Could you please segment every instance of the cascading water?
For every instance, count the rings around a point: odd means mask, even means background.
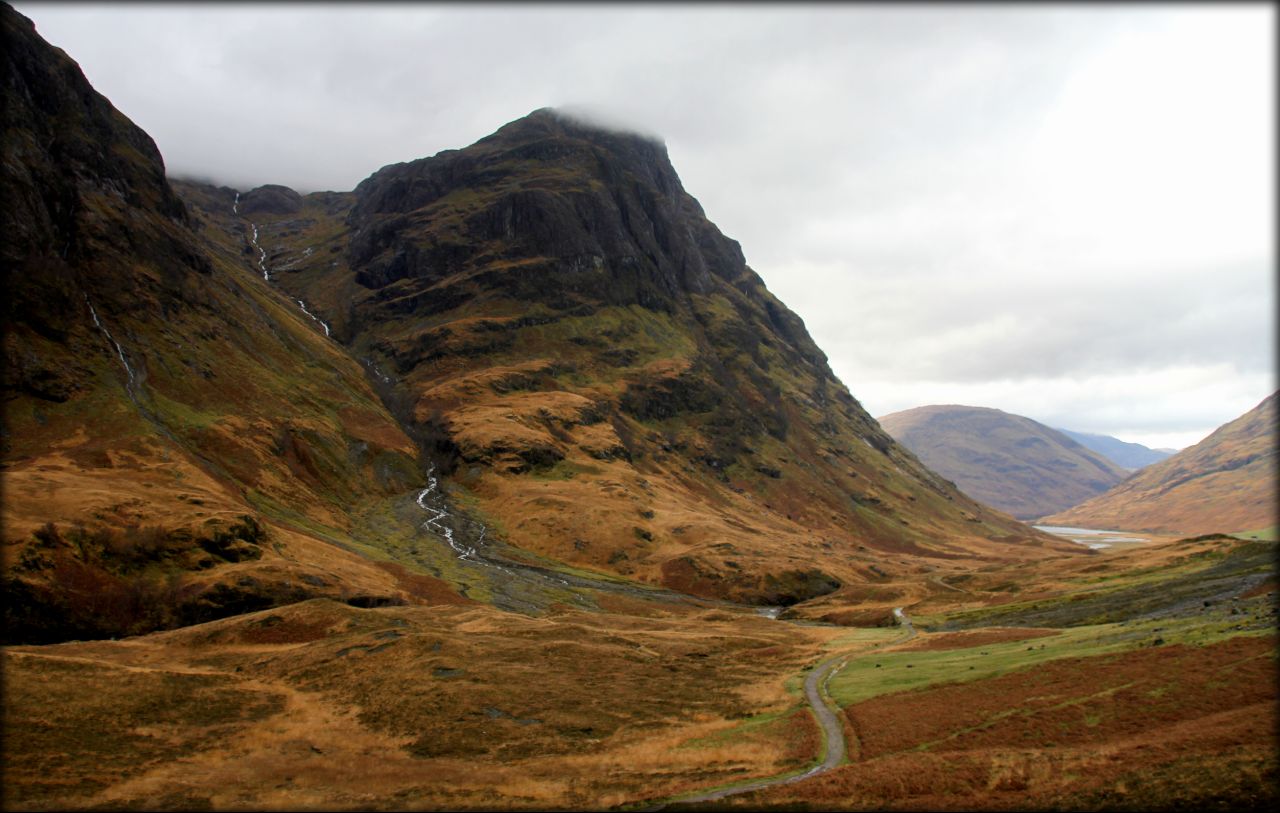
[[[98,316],[94,307],[86,294],[85,301],[89,308],[95,326],[102,332],[115,348],[118,356],[127,374],[128,382],[131,388],[135,381],[135,375],[124,354],[121,345],[116,341],[107,328],[103,325]]]
[[[256,223],[249,222],[252,232],[250,239],[251,244],[259,253],[258,266],[265,281],[271,282],[270,270],[267,265],[267,251],[258,243],[259,229]],[[326,337],[331,337],[331,328],[327,323],[314,314],[310,312],[303,300],[294,298],[296,302],[304,314],[320,325],[324,331]],[[241,194],[237,191],[233,203],[233,214],[238,215],[238,205]],[[313,248],[307,248],[304,252],[303,257],[310,256],[313,252]]]
[[[324,330],[326,337],[329,337],[331,333],[329,325],[308,310],[304,301],[300,299],[295,300],[303,312],[305,314],[318,323]]]

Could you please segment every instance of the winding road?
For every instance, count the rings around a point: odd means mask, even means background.
[[[722,799],[731,796],[781,785],[793,784],[827,772],[840,765],[845,759],[847,750],[843,726],[838,708],[827,692],[827,685],[831,677],[847,663],[853,653],[841,653],[820,662],[811,670],[804,683],[805,697],[823,733],[825,741],[825,757],[819,764],[798,775],[786,775],[756,780],[695,795],[674,798],[645,810],[659,810],[671,803],[689,804]],[[917,632],[902,607],[898,607],[892,612],[905,633],[891,643],[902,643],[914,637]]]
[[[793,784],[830,771],[846,761],[847,748],[841,714],[827,691],[828,682],[856,653],[842,652],[817,663],[804,680],[805,698],[823,734],[824,745],[822,761],[802,773],[763,778],[710,791],[666,800],[644,810],[659,810],[672,803],[688,804],[715,800],[780,785]],[[429,515],[421,526],[443,537],[458,560],[544,583],[549,581],[561,586],[571,586],[569,582],[542,569],[504,560],[514,570],[480,554],[476,547],[459,542],[449,522],[452,518],[432,465],[428,473],[428,485],[417,493],[415,501],[420,509]],[[916,630],[901,606],[893,609],[893,615],[903,634],[890,643],[902,643],[916,636]],[[617,591],[627,589],[618,584],[570,576],[574,586]],[[650,599],[663,597],[660,591],[645,591]],[[485,528],[482,524],[475,545],[479,545],[484,538]],[[768,617],[777,617],[776,613],[768,612]],[[669,598],[683,598],[678,593]]]

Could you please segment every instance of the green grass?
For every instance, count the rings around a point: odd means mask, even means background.
[[[681,744],[678,748],[711,748],[725,745],[742,736],[746,735],[784,719],[794,713],[799,706],[792,705],[780,710],[754,715],[739,722],[733,727],[705,736],[688,740]]]
[[[887,652],[854,657],[829,683],[830,694],[842,708],[877,696],[945,683],[962,683],[995,677],[1057,659],[1105,655],[1153,645],[1158,638],[1165,644],[1204,645],[1242,634],[1268,634],[1274,631],[1270,623],[1239,630],[1243,619],[1264,606],[1264,600],[1255,599],[1238,605],[1245,608],[1245,615],[1231,615],[1228,607],[1220,607],[1214,611],[1181,618],[1105,624],[1070,628],[1050,637],[984,645],[955,650]]]
[[[1271,541],[1273,542],[1280,541],[1280,526],[1273,525],[1268,527],[1250,531],[1233,534],[1236,538],[1248,540]]]
[[[1081,589],[1066,588],[1056,595],[953,613],[947,616],[930,616],[917,619],[919,625],[943,629],[960,629],[984,626],[1035,626],[1054,627],[1081,626],[1113,622],[1149,613],[1170,611],[1176,606],[1213,598],[1228,590],[1242,578],[1275,572],[1275,544],[1267,542],[1241,542],[1228,549],[1218,548],[1192,553],[1170,566],[1081,579],[1077,584],[1086,585]]]
[[[884,644],[901,638],[903,633],[900,627],[876,627],[874,628],[857,628],[828,642],[824,646],[825,650],[835,652],[841,651],[853,646],[868,645],[880,646]]]

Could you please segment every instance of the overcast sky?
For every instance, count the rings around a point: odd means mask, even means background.
[[[1107,434],[1152,446],[1185,447],[1274,392],[1274,9],[1269,5],[762,6],[522,5],[85,5],[18,2],[43,36],[75,58],[96,88],[156,139],[172,175],[197,175],[244,189],[272,181],[308,190],[349,189],[381,166],[464,146],[540,106],[582,106],[661,136],[683,183],[779,297],[801,316],[842,380],[874,416],[934,402],[989,406],[1069,429]]]

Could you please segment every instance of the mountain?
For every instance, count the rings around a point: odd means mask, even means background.
[[[1130,479],[1103,494],[1047,518],[1045,522],[1077,526],[1177,534],[1232,533],[1274,528],[1277,523],[1277,461],[1276,444],[1277,394],[1273,393],[1250,411],[1216,430],[1201,442],[1138,472]]]
[[[479,549],[522,567],[578,568],[713,598],[788,605],[910,572],[910,560],[1035,558],[1063,549],[1060,543],[964,497],[885,435],[833,374],[799,319],[777,300],[682,187],[661,143],[539,110],[467,148],[381,169],[351,192],[306,195],[273,184],[246,191],[169,181],[154,142],[90,86],[72,59],[39,39],[29,21],[5,7],[3,242],[5,269],[3,513],[7,551],[8,631],[22,641],[135,634],[323,595],[365,605],[479,600],[533,612],[565,598],[552,581],[481,565]]]
[[[1058,427],[1058,431],[1080,444],[1103,456],[1120,467],[1132,471],[1163,460],[1175,454],[1177,450],[1161,449],[1152,449],[1138,443],[1126,442],[1110,436],[1073,431]]]
[[[1,14],[5,159],[0,177],[0,255],[3,259],[4,378],[2,457],[6,637],[30,641],[116,636],[190,623],[318,596],[406,601],[394,573],[308,532],[315,525],[349,529],[354,505],[372,505],[421,481],[417,447],[380,402],[359,365],[241,263],[211,254],[183,203],[168,184],[161,156],[150,138],[93,89],[71,59],[39,38],[30,21],[3,5]]]
[[[967,495],[1022,519],[1032,519],[1058,511],[1104,491],[1127,477],[1127,471],[1058,431],[1030,419],[989,408],[937,404],[902,411],[878,418],[882,427],[933,470],[955,482]]]
[[[411,433],[438,439],[433,458],[475,520],[527,554],[703,595],[749,601],[799,600],[872,577],[888,555],[1022,557],[1052,542],[959,494],[881,431],[830,369],[799,318],[769,293],[736,242],[722,235],[682,186],[662,143],[542,109],[509,124],[469,147],[382,168],[349,192],[298,196],[246,219],[242,205],[259,195],[192,183],[177,185],[205,230],[231,251],[256,233],[273,281],[317,315],[368,369]]]
[[[306,195],[273,184],[246,191],[167,179],[155,144],[91,88],[70,58],[39,40],[28,21],[0,2],[0,62],[5,161],[0,164],[0,254],[4,259],[2,494],[5,689],[0,694],[3,808],[21,810],[317,808],[614,810],[694,805],[736,794],[749,810],[865,806],[920,809],[1275,808],[1275,545],[1219,535],[1100,552],[1051,538],[966,498],[878,428],[831,373],[797,318],[774,299],[681,187],[659,143],[538,112],[465,149],[381,170],[357,190]]]

